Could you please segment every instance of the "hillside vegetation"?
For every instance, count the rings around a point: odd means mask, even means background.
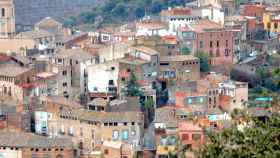
[[[187,1],[192,1],[190,0],[109,0],[102,5],[96,7],[91,11],[82,13],[77,17],[71,17],[64,22],[68,26],[74,26],[78,24],[89,24],[96,23],[96,25],[98,25],[102,23],[119,23],[127,21],[130,21],[145,16],[145,14],[150,15],[156,14],[158,13],[163,9],[165,9],[169,7],[180,6],[184,5]]]

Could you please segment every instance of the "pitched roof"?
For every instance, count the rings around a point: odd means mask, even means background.
[[[62,24],[54,19],[50,17],[46,17],[34,25],[36,26],[39,27],[37,26],[42,27],[49,27],[58,26],[62,26]]]
[[[220,26],[220,24],[215,22],[208,19],[203,19],[196,22],[196,23],[191,25],[193,31],[194,31],[199,33],[204,32],[209,29],[221,29],[223,28],[221,24]]]
[[[29,133],[17,132],[5,131],[1,131],[0,134],[0,146],[11,147],[25,147],[44,148],[66,148],[72,148],[72,143],[69,139],[55,138],[56,139],[40,136]]]
[[[137,51],[145,53],[149,55],[156,55],[160,53],[154,49],[144,46],[134,46],[136,47],[131,47],[132,49]]]
[[[69,58],[72,57],[80,61],[81,61],[93,58],[93,56],[89,53],[81,48],[75,48],[73,49],[59,49],[55,55],[55,57],[65,58]]]
[[[107,106],[108,102],[106,99],[100,98],[97,98],[93,99],[90,103],[89,101],[88,105],[101,106],[105,106],[103,107]]]
[[[19,38],[25,38],[36,39],[46,37],[54,36],[53,34],[47,31],[43,30],[31,30],[33,31],[28,31],[19,33],[17,36]]]
[[[160,15],[163,16],[175,16],[190,15],[191,13],[191,8],[190,8],[184,7],[186,8],[174,8],[161,11]]]
[[[0,76],[15,77],[27,72],[32,70],[32,68],[21,67],[13,65],[6,65],[8,66],[4,66],[0,67]]]
[[[138,98],[134,97],[128,97],[124,100],[116,100],[118,99],[113,100],[110,102],[110,106],[108,107],[108,111],[120,112],[131,111],[136,111],[140,112],[141,110],[141,106],[139,102]]]
[[[103,112],[87,111],[83,109],[75,109],[73,110],[65,110],[60,112],[61,115],[70,116],[74,116],[79,118],[77,119],[83,120],[97,122],[136,122],[140,122],[142,118],[142,113],[140,112],[133,112],[135,111],[127,112]]]
[[[41,99],[47,102],[56,103],[54,104],[62,105],[74,108],[81,108],[82,106],[78,103],[69,99],[64,98],[66,97],[58,96],[46,96],[48,97],[44,97]]]

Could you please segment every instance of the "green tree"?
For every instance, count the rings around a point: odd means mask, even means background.
[[[127,86],[127,90],[126,95],[131,97],[140,96],[142,95],[142,93],[138,84],[137,79],[137,78],[134,72],[132,70],[130,80],[128,81]]]
[[[125,4],[123,3],[118,3],[112,11],[112,15],[116,16],[117,17],[123,17],[128,15]]]
[[[196,58],[197,56],[200,60],[200,71],[203,72],[208,72],[210,70],[209,57],[207,54],[201,51],[197,51],[199,52],[196,52]]]
[[[73,16],[70,17],[64,20],[64,25],[67,27],[71,28],[77,25],[77,18]]]
[[[279,146],[280,138],[280,117],[279,113],[273,113],[264,123],[252,117],[250,117],[249,121],[245,127],[241,128],[234,124],[231,128],[224,129],[220,131],[216,132],[208,132],[209,143],[208,143],[199,151],[197,153],[198,158],[276,158],[280,157],[280,144]]]
[[[189,48],[187,47],[182,47],[181,50],[181,54],[184,55],[189,55],[191,52]]]
[[[93,23],[95,19],[96,15],[94,12],[83,12],[85,13],[81,13],[79,16],[80,19],[82,23]]]

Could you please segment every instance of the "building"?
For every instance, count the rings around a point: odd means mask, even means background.
[[[157,74],[157,70],[154,67],[149,61],[135,58],[133,57],[128,57],[112,61],[110,61],[102,64],[92,65],[88,67],[88,84],[89,94],[91,98],[101,97],[106,98],[113,98],[121,94],[123,91],[127,82],[129,81],[131,73],[132,71],[138,78],[139,82],[146,83],[150,83],[155,80],[156,76],[152,74]]]
[[[160,59],[160,66],[159,70],[160,72],[159,77],[165,79],[169,80],[170,79],[174,79],[177,81],[196,80],[200,79],[200,64],[199,59],[191,55],[178,55],[176,56],[161,56]]]
[[[125,144],[120,142],[106,141],[103,142],[101,149],[101,153],[102,153],[104,158],[113,158],[111,157],[120,158],[133,158],[133,157],[135,153],[133,153],[132,146],[128,145],[130,144]]]
[[[52,57],[51,62],[50,69],[53,73],[57,74],[57,81],[59,89],[58,90],[58,94],[61,96],[69,97],[73,97],[81,88],[82,86],[82,92],[86,92],[87,90],[86,79],[87,81],[86,65],[94,64],[95,63],[95,59],[92,55],[80,48],[75,48],[77,49],[61,49]]]
[[[169,29],[168,33],[174,35],[176,35],[177,31],[180,27],[184,27],[186,25],[194,22],[202,18],[198,15],[193,15],[192,13],[192,9],[190,8],[168,8],[170,9],[161,11],[160,15],[161,17],[161,21],[168,23],[168,27]]]
[[[48,121],[48,135],[58,137],[67,137],[71,139],[74,143],[74,145],[78,150],[79,155],[90,155],[94,151],[99,150],[106,141],[110,141],[124,143],[131,145],[132,151],[136,151],[141,149],[142,144],[142,140],[144,128],[144,118],[142,113],[136,112],[94,112],[78,109],[74,110],[61,110],[58,114],[52,113],[52,117]]]
[[[273,34],[273,33],[277,35],[278,36],[280,32],[280,7],[278,6],[276,7],[266,8],[265,12],[263,14],[262,23],[263,21],[264,29],[269,32],[271,33],[269,34]]]
[[[63,35],[63,24],[50,17],[46,17],[41,20],[42,21],[37,22],[34,26],[34,30],[40,31],[38,30],[43,30],[56,35],[56,36],[61,35]]]
[[[233,64],[234,50],[234,33],[231,29],[227,29],[223,27],[219,24],[211,21],[209,20],[200,20],[200,21],[181,29],[179,35],[183,43],[183,45],[187,46],[194,53],[199,52],[203,52],[209,55],[210,59],[210,64],[215,66],[220,65],[226,65],[230,66]]]
[[[15,11],[14,7],[13,0],[5,0],[0,2],[1,11],[0,18],[1,23],[0,30],[0,38],[7,38],[12,37],[15,33],[16,32],[15,27]]]
[[[9,65],[11,66],[6,66],[0,67],[0,90],[1,96],[7,96],[12,98],[16,100],[22,101],[23,100],[25,96],[29,96],[30,91],[29,90],[33,88],[35,86],[34,83],[34,78],[35,73],[34,69],[30,68],[26,68],[13,65]]]
[[[246,106],[248,102],[248,83],[244,82],[230,81],[225,81],[220,83],[219,84],[219,90],[221,95],[221,99],[224,96],[228,96],[230,100],[229,101],[228,103],[222,104],[221,102],[220,106],[224,108],[224,110],[231,112],[235,109],[244,109]]]
[[[165,23],[156,21],[146,20],[142,20],[144,21],[137,22],[136,25],[136,36],[164,36],[168,35],[168,25]]]
[[[267,8],[263,5],[255,4],[247,4],[249,5],[245,5],[241,8],[240,15],[245,16],[256,17],[258,22],[262,22],[263,14],[265,12],[265,8]]]
[[[178,133],[179,137],[183,144],[187,146],[192,149],[197,149],[202,146],[205,142],[205,136],[203,128],[201,127],[197,124],[195,124],[191,121],[182,121],[178,123]]]
[[[70,139],[55,138],[49,138],[41,136],[39,136],[29,133],[24,133],[8,131],[1,131],[0,138],[0,157],[7,158],[24,158],[29,157],[44,158],[48,157],[49,158],[74,158],[74,149],[72,143]]]

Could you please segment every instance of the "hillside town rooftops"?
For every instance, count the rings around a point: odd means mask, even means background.
[[[59,138],[54,138],[56,139],[40,136],[29,133],[17,132],[5,131],[1,131],[0,134],[0,146],[3,147],[21,147],[47,148],[72,148],[72,144],[71,140],[67,139]]]
[[[183,61],[194,60],[198,60],[198,58],[191,55],[176,55],[174,56],[164,56],[160,57],[160,61],[178,61],[176,62]]]
[[[177,7],[179,8],[174,8],[161,11],[160,15],[163,16],[181,16],[190,15],[191,13],[191,8],[186,8],[188,7],[183,8],[181,7]]]
[[[32,68],[21,67],[12,65],[8,65],[10,66],[6,66],[0,67],[0,76],[15,77],[19,76],[19,75],[23,74],[32,70]]]
[[[131,47],[132,49],[137,51],[145,53],[149,55],[155,55],[159,54],[159,52],[151,48],[144,46],[137,46],[135,47]]]

